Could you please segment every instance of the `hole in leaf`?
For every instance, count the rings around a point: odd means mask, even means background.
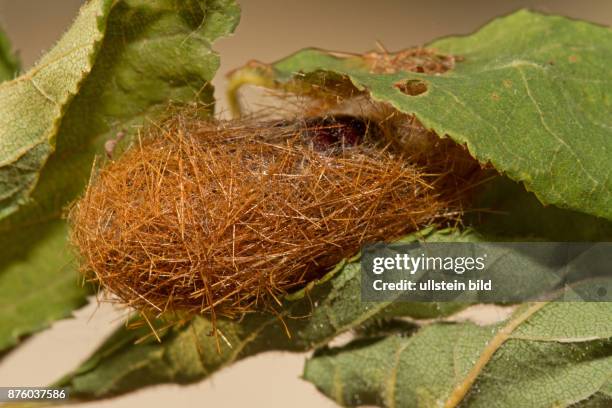
[[[418,80],[402,80],[404,81],[397,82],[394,86],[401,92],[407,95],[416,96],[424,93],[428,90],[427,85],[424,81]]]

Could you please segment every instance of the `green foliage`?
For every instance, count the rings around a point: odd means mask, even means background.
[[[519,238],[523,240],[545,240],[558,242],[595,241],[612,241],[612,222],[602,218],[589,215],[581,212],[563,209],[552,206],[543,206],[533,194],[526,191],[523,186],[504,177],[496,177],[483,186],[474,204],[474,208],[496,209],[492,212],[476,212],[466,215],[465,223],[475,226],[481,234],[494,237],[502,236]]]
[[[609,323],[612,307],[611,303],[550,303],[535,309],[524,319],[525,308],[521,309],[506,322],[494,326],[482,327],[467,323],[429,325],[410,337],[398,334],[382,338],[374,337],[356,340],[343,347],[319,350],[305,365],[304,377],[341,405],[353,406],[363,404],[390,407],[410,407],[455,406],[451,400],[451,395],[458,385],[462,385],[486,348],[505,330],[510,330],[509,336],[496,348],[491,360],[479,369],[477,380],[468,386],[461,406],[478,407],[537,407],[566,406],[594,399],[610,403],[609,380],[612,369],[612,327]],[[511,327],[517,318],[523,319],[517,327]]]
[[[387,102],[400,111],[415,115],[427,128],[467,146],[471,154],[483,163],[488,163],[514,180],[523,182],[543,203],[612,219],[612,165],[609,158],[612,147],[610,113],[612,109],[612,31],[604,27],[556,16],[547,16],[526,11],[520,11],[509,16],[495,20],[470,36],[445,38],[426,45],[442,53],[460,56],[455,68],[443,74],[426,74],[399,70],[393,73],[371,73],[369,61],[361,56],[343,56],[316,49],[302,50],[270,66],[249,65],[234,75],[238,82],[251,75],[252,82],[268,86],[281,86],[298,77],[303,83],[294,88],[302,92],[313,82],[318,86],[333,85],[337,91],[348,81],[376,101]],[[404,94],[398,85],[414,80],[426,85],[427,91],[415,96]]]
[[[157,120],[166,112],[168,104],[213,103],[211,80],[219,64],[219,58],[210,48],[211,42],[233,30],[238,20],[239,10],[232,0],[185,1],[177,3],[171,0],[126,0],[120,1],[92,0],[84,5],[73,25],[52,50],[48,52],[34,68],[16,79],[0,84],[0,240],[3,250],[0,274],[0,286],[7,294],[0,301],[0,349],[15,345],[19,337],[41,329],[56,319],[68,316],[72,310],[84,303],[86,292],[80,285],[72,263],[74,255],[66,243],[67,235],[61,218],[64,207],[78,195],[87,182],[94,156],[104,154],[103,144],[118,132],[132,134],[146,121]],[[49,282],[63,283],[55,295],[30,302],[24,317],[15,316],[13,307],[24,299],[48,292]],[[39,256],[54,252],[52,257]]]
[[[0,245],[3,249],[0,267],[0,351],[13,346],[19,341],[20,337],[46,328],[54,321],[68,316],[72,310],[85,305],[87,292],[75,271],[75,267],[66,240],[68,231],[64,222],[59,220],[40,221],[32,226],[24,226],[0,237]]]

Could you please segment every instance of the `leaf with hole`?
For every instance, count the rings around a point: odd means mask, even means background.
[[[284,89],[301,94],[327,93],[346,95],[365,94],[374,101],[388,104],[402,112],[415,115],[426,128],[466,146],[475,158],[513,179],[524,183],[528,190],[533,191],[542,203],[612,219],[612,166],[609,158],[612,151],[612,70],[612,31],[606,27],[556,16],[548,16],[524,10],[495,20],[470,36],[442,38],[425,46],[434,52],[423,61],[423,51],[411,50],[395,53],[378,52],[361,55],[334,53],[316,49],[305,49],[271,65],[252,63],[233,73],[230,79],[230,101],[237,107],[237,90],[246,83]]]

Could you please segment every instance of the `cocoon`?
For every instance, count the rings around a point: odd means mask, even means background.
[[[368,120],[344,116],[276,121],[206,121],[185,117],[171,121],[141,138],[116,161],[111,161],[95,173],[85,194],[71,209],[72,240],[78,250],[83,273],[126,304],[140,311],[158,315],[170,311],[238,316],[250,311],[274,308],[281,296],[319,277],[341,260],[356,253],[365,242],[391,239],[431,224],[455,221],[463,206],[465,186],[448,182],[448,173],[437,171],[433,173],[411,159],[409,151],[382,143],[380,126]],[[447,166],[438,162],[438,170]]]

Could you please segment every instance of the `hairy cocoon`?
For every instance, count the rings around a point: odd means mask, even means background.
[[[272,310],[284,295],[319,277],[344,258],[355,254],[364,243],[394,238],[431,224],[455,221],[463,206],[465,185],[449,177],[452,160],[428,164],[429,169],[411,159],[408,151],[381,142],[379,125],[359,120],[302,118],[272,122],[232,121],[207,121],[180,117],[144,137],[119,158],[98,170],[83,197],[71,209],[72,239],[78,250],[83,272],[123,302],[141,311],[158,315],[170,311],[238,316],[246,312],[263,309]],[[365,133],[355,139],[355,131]]]

